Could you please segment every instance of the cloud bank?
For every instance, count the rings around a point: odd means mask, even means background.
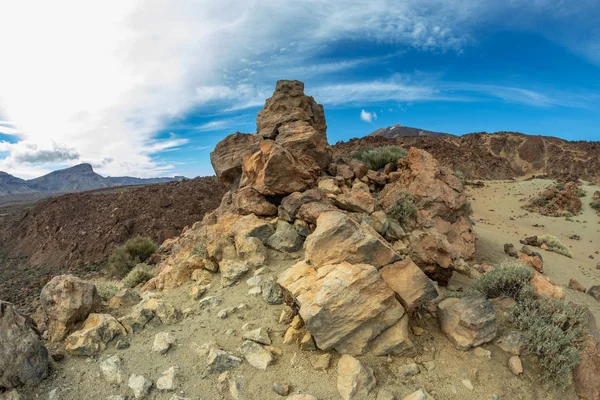
[[[46,2],[23,0],[3,2],[0,6],[0,43],[4,60],[0,65],[0,118],[11,123],[0,124],[0,134],[17,137],[16,143],[2,142],[2,149],[9,154],[0,160],[0,168],[25,177],[41,174],[58,165],[89,161],[104,174],[150,176],[173,173],[175,166],[160,157],[167,151],[187,145],[202,145],[201,137],[191,140],[171,135],[158,135],[192,109],[213,117],[246,108],[260,107],[271,92],[274,78],[305,76],[316,81],[310,92],[324,104],[370,104],[386,99],[401,101],[441,100],[464,101],[473,95],[463,89],[424,80],[398,79],[324,83],[340,72],[378,61],[368,58],[316,62],[314,57],[340,41],[366,41],[434,52],[461,52],[465,46],[474,45],[481,26],[533,30],[600,65],[600,33],[594,23],[600,15],[592,0],[579,1],[577,6],[551,0],[475,1],[391,0],[309,0],[298,2],[275,0],[213,0],[201,1],[123,0],[116,2],[84,2],[73,0]],[[528,88],[470,87],[479,96],[491,96],[510,101],[546,106],[556,101]],[[217,118],[211,127],[209,121],[199,132],[216,129],[224,118]],[[574,19],[580,20],[577,28],[569,27]]]

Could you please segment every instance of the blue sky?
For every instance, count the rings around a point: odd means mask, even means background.
[[[233,131],[254,132],[256,114],[280,78],[304,80],[307,93],[325,106],[330,143],[363,136],[378,128],[398,124],[461,135],[469,132],[506,130],[555,136],[571,140],[600,140],[600,8],[592,1],[476,1],[308,0],[304,2],[235,0],[196,2],[126,1],[93,10],[66,0],[39,11],[41,15],[54,17],[31,21],[28,5],[0,5],[0,14],[7,15],[8,27],[0,28],[0,46],[13,62],[0,64],[0,169],[24,178],[82,162],[91,162],[101,174],[146,176],[169,175],[195,176],[213,174],[208,155],[217,142]],[[79,15],[76,22],[64,15]]]

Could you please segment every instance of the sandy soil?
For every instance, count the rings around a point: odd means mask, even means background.
[[[593,313],[597,321],[600,321],[600,303],[590,296],[567,288],[569,279],[573,278],[586,287],[600,285],[600,270],[595,268],[600,259],[600,218],[589,205],[593,191],[600,190],[599,186],[581,185],[587,194],[582,200],[583,206],[580,214],[569,219],[562,217],[550,217],[526,211],[521,208],[529,197],[535,196],[554,181],[536,179],[528,181],[487,181],[482,189],[470,187],[468,191],[474,212],[475,230],[478,235],[477,256],[480,262],[484,260],[491,264],[495,264],[509,258],[503,251],[503,243],[513,243],[518,251],[522,246],[518,241],[527,236],[549,234],[555,236],[571,249],[573,255],[572,259],[556,253],[540,250],[544,260],[545,275],[554,282],[564,287],[566,292],[566,300],[586,305]],[[568,237],[574,234],[580,235],[581,240],[573,240]]]

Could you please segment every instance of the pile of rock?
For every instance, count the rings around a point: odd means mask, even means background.
[[[572,182],[555,185],[548,188],[537,196],[529,200],[523,208],[529,211],[536,212],[547,216],[560,217],[576,215],[581,211],[582,203],[578,191],[580,191],[580,183]]]

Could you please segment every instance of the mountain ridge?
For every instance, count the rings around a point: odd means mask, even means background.
[[[152,178],[139,178],[127,176],[119,177],[105,177],[95,172],[91,164],[83,163],[71,167],[54,171],[34,179],[26,180],[16,177],[4,171],[0,171],[0,196],[39,193],[62,193],[77,192],[104,188],[134,185],[139,185],[180,181],[186,178],[181,176]]]
[[[400,137],[428,137],[451,136],[456,136],[451,134],[447,133],[431,131],[419,128],[409,127],[398,124],[384,128],[380,128],[370,133],[368,136],[372,136],[389,138]]]

